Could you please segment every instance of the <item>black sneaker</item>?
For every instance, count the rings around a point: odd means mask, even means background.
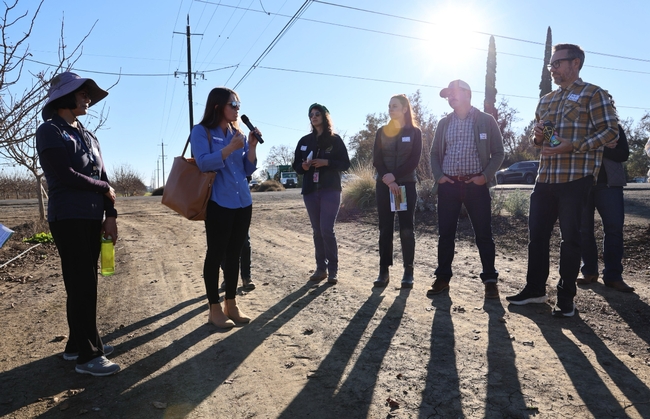
[[[566,317],[570,317],[574,316],[576,309],[575,303],[571,300],[572,301],[564,301],[558,300],[554,308],[553,307],[552,315],[555,317],[559,317],[561,318]]]
[[[518,294],[513,296],[507,296],[506,299],[509,303],[517,305],[524,305],[534,303],[545,303],[548,298],[545,294],[539,294],[533,293],[525,288]]]
[[[246,290],[253,290],[256,288],[256,284],[253,282],[251,278],[242,278],[243,288]]]

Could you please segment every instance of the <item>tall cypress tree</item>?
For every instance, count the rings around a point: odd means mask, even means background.
[[[484,112],[488,113],[494,116],[495,119],[498,119],[498,113],[495,106],[496,102],[496,96],[497,92],[496,85],[496,53],[495,40],[493,36],[490,35],[487,62],[485,95],[484,106]]]
[[[552,80],[550,72],[547,68],[547,64],[549,63],[551,58],[552,44],[552,33],[550,25],[547,30],[547,33],[544,58],[540,86],[539,84],[540,92],[540,97],[541,97],[552,91]]]

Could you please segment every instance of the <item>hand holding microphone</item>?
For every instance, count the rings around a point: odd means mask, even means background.
[[[260,144],[264,143],[264,139],[263,141],[261,134],[258,134],[257,130],[252,124],[249,119],[246,115],[242,115],[241,118],[242,121],[254,135]]]

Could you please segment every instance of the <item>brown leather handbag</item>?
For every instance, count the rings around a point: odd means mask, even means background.
[[[188,220],[197,221],[205,220],[208,202],[211,196],[211,191],[216,174],[216,172],[201,172],[196,163],[194,158],[185,158],[184,155],[190,142],[189,136],[181,155],[174,158],[173,164],[165,186],[161,202],[168,207],[188,219]],[[204,127],[206,131],[208,140],[211,144],[210,140],[211,136],[207,127]]]

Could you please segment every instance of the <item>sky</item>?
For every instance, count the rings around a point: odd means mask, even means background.
[[[85,38],[82,54],[72,69],[81,76],[93,78],[103,89],[111,86],[108,97],[92,110],[95,116],[104,104],[109,118],[98,134],[109,175],[112,169],[127,164],[137,171],[146,184],[157,187],[172,166],[173,158],[181,153],[190,129],[187,78],[187,18],[190,25],[193,107],[194,123],[200,122],[209,90],[222,85],[236,90],[242,103],[241,110],[262,133],[265,143],[258,146],[258,167],[263,168],[271,147],[284,145],[294,150],[299,139],[310,131],[307,108],[316,101],[329,109],[337,132],[347,139],[364,128],[367,114],[386,112],[390,96],[400,93],[411,94],[420,89],[423,104],[438,118],[451,109],[438,92],[452,80],[463,79],[473,88],[473,106],[483,109],[487,52],[490,34],[495,36],[497,55],[497,102],[504,96],[521,119],[514,125],[521,130],[533,117],[538,98],[547,28],[552,28],[553,43],[577,43],[587,52],[581,78],[607,89],[616,101],[620,118],[638,120],[650,110],[650,24],[650,3],[646,0],[592,1],[450,0],[336,0],[326,1],[284,0],[167,0],[109,1],[45,0],[26,46],[32,55],[26,71],[48,71],[47,63],[56,63],[62,22],[68,49]],[[38,0],[20,0],[15,12],[35,11]],[[268,48],[305,3],[299,18]],[[23,73],[23,82],[31,82],[29,72]]]

